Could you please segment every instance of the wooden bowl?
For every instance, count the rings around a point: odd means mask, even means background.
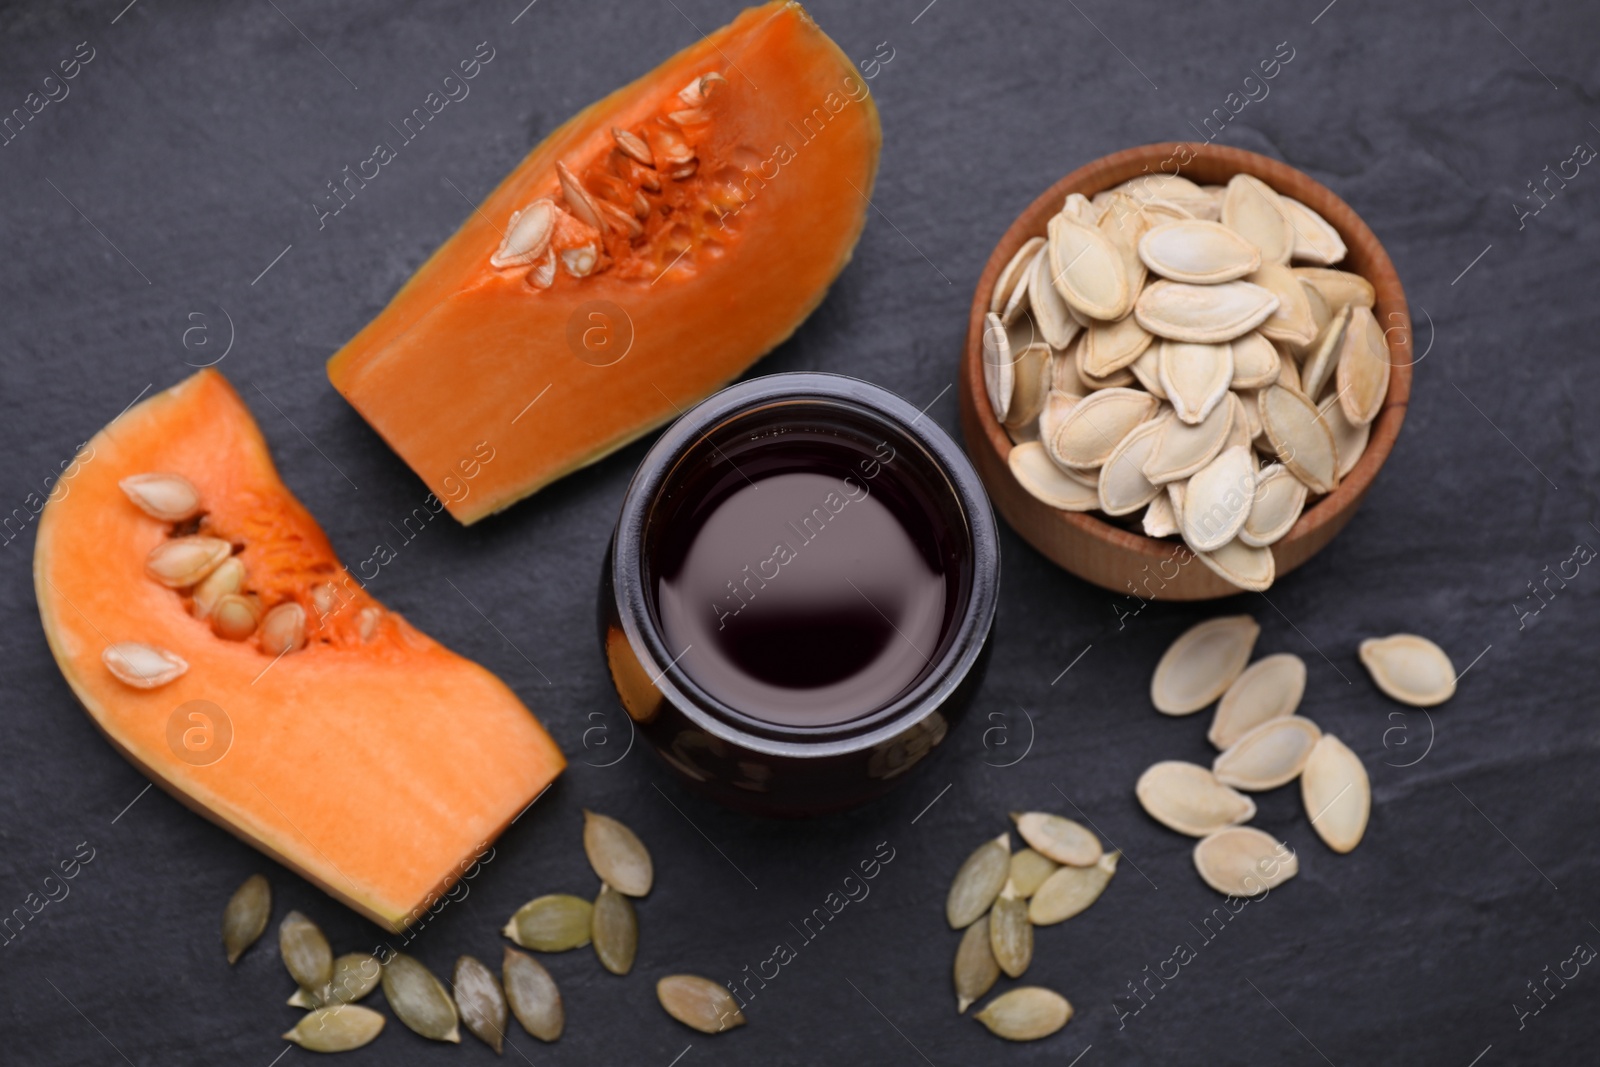
[[[1197,561],[1181,541],[1149,538],[1086,513],[1062,512],[1032,497],[1012,477],[1007,460],[1013,443],[988,404],[982,365],[982,337],[990,295],[1001,270],[1028,238],[1045,235],[1048,222],[1071,192],[1091,196],[1144,173],[1171,172],[1179,160],[1187,159],[1178,173],[1201,184],[1225,184],[1235,173],[1248,173],[1319,212],[1339,233],[1349,250],[1339,267],[1363,275],[1377,291],[1374,315],[1385,330],[1393,364],[1388,392],[1362,458],[1335,490],[1305,511],[1287,535],[1272,546],[1277,578],[1291,572],[1327,544],[1349,522],[1393,446],[1405,414],[1412,381],[1411,325],[1405,295],[1391,261],[1375,235],[1342,199],[1303,172],[1268,157],[1229,147],[1171,142],[1137,147],[1100,158],[1066,176],[1033,202],[1012,224],[993,251],[975,290],[959,386],[961,422],[968,451],[998,511],[1027,542],[1066,570],[1094,584],[1145,599],[1196,600],[1233,596],[1241,591]]]

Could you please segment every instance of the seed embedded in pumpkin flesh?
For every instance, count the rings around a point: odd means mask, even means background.
[[[209,619],[212,632],[223,640],[244,641],[254,634],[261,620],[262,611],[257,597],[250,595],[230,594],[220,597],[210,612]]]
[[[119,486],[134,504],[150,516],[168,522],[181,522],[194,517],[202,511],[200,496],[195,486],[182,476],[174,473],[161,472],[133,475],[119,481]]]
[[[611,132],[619,150],[632,159],[645,166],[654,168],[655,161],[648,144],[636,134],[622,128],[614,127]]]
[[[196,585],[193,591],[194,613],[197,618],[205,620],[221,597],[237,593],[242,589],[246,573],[243,562],[236,556],[229,556],[213,571]]]
[[[208,576],[232,555],[231,543],[219,538],[201,535],[192,535],[169,539],[154,547],[146,558],[146,571],[148,575],[169,588],[179,589],[193,586]]]
[[[306,614],[302,606],[292,601],[273,607],[262,619],[260,625],[260,646],[263,652],[276,656],[303,648],[306,643]]]
[[[183,658],[167,650],[136,642],[120,642],[108,646],[102,653],[102,661],[113,676],[125,684],[136,688],[151,689],[166,685],[187,672],[188,664]]]

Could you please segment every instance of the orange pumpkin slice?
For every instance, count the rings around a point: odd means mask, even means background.
[[[36,592],[48,643],[70,686],[115,748],[176,798],[385,926],[399,930],[424,913],[565,766],[557,746],[510,689],[488,671],[444,648],[383,607],[341,566],[320,527],[281,482],[252,416],[220,373],[206,370],[130,409],[85,446],[69,489],[49,501],[40,518],[34,562]],[[198,509],[190,507],[185,482],[198,494]],[[230,623],[223,601],[238,601]]]
[[[877,109],[850,61],[796,3],[775,2],[753,9],[572,118],[532,151],[397,294],[387,308],[328,362],[329,379],[463,523],[472,523],[646,433],[734,378],[797,329],[848,261],[868,211],[882,137]],[[486,441],[497,459],[477,474],[474,451]]]

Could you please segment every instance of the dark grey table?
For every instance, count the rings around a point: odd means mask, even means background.
[[[872,75],[886,136],[875,210],[855,258],[816,315],[757,371],[822,368],[890,386],[955,430],[954,375],[974,280],[1000,232],[1037,191],[1088,159],[1135,143],[1191,137],[1264,57],[1293,51],[1266,96],[1245,104],[1216,139],[1301,166],[1352,203],[1389,247],[1412,301],[1423,359],[1399,445],[1354,523],[1317,559],[1263,595],[1203,606],[1151,605],[1118,621],[1126,602],[1065,575],[1007,532],[996,647],[979,703],[932,763],[888,799],[849,817],[773,825],[686,798],[654,757],[627,739],[593,636],[594,586],[606,536],[643,442],[469,530],[441,518],[383,569],[372,590],[426,631],[503,675],[574,758],[562,782],[504,837],[465,900],[442,911],[410,949],[442,974],[463,951],[498,960],[500,923],[535,893],[595,888],[579,846],[580,807],[597,806],[637,826],[657,857],[658,888],[640,907],[644,943],[631,977],[604,975],[586,950],[548,961],[568,1001],[568,1034],[548,1047],[514,1030],[510,1063],[755,1063],[1392,1063],[1449,1065],[1593,1062],[1600,970],[1565,962],[1600,941],[1594,792],[1597,574],[1566,560],[1600,540],[1595,521],[1596,276],[1600,172],[1583,166],[1540,205],[1529,191],[1600,136],[1600,10],[1589,4],[1458,0],[1198,4],[820,0],[816,18]],[[145,390],[165,388],[216,355],[260,420],[286,477],[349,561],[366,557],[426,490],[327,384],[324,365],[530,146],[571,113],[732,17],[737,4],[695,0],[222,4],[8,4],[0,14],[0,114],[22,107],[61,59],[84,58],[66,96],[8,130],[0,155],[3,513],[22,505],[77,445]],[[93,850],[74,881],[0,948],[0,1062],[36,1064],[291,1064],[311,1057],[277,1039],[297,1018],[275,946],[264,941],[229,971],[216,942],[219,907],[248,872],[268,870],[279,902],[315,916],[342,951],[375,943],[378,930],[153,789],[100,738],[58,674],[36,621],[27,523],[0,552],[5,730],[0,745],[0,914],[22,906],[56,861]],[[1303,873],[1209,935],[1203,922],[1219,900],[1193,873],[1188,842],[1149,821],[1131,795],[1137,773],[1157,758],[1209,759],[1204,716],[1169,721],[1148,706],[1147,678],[1163,647],[1190,623],[1222,610],[1252,612],[1264,627],[1258,651],[1295,651],[1310,664],[1304,712],[1349,742],[1371,769],[1376,805],[1365,843],[1337,858],[1309,831],[1293,788],[1262,797],[1259,824],[1298,848]],[[1062,990],[1078,1016],[1048,1042],[1006,1047],[953,1010],[942,896],[961,857],[1026,806],[1081,813],[1128,857],[1104,899],[1077,920],[1041,932],[1029,980]],[[679,969],[733,980],[765,959],[883,841],[894,861],[750,1003],[748,1027],[713,1039],[683,1029],[654,1004],[653,979]],[[313,204],[339,174],[484,40],[495,61],[358,199],[320,230]],[[1432,635],[1467,672],[1454,701],[1428,715],[1378,695],[1354,655],[1360,638],[1402,629]],[[491,1062],[483,1045],[433,1046],[396,1024],[350,1063]],[[1194,957],[1163,985],[1143,984],[1183,942]]]

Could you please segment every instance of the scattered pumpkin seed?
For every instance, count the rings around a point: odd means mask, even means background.
[[[385,1019],[379,1012],[357,1005],[341,1004],[311,1010],[290,1030],[282,1035],[283,1039],[311,1051],[327,1053],[343,1052],[362,1047],[375,1039],[384,1027]]]
[[[613,974],[624,975],[632,969],[638,946],[638,925],[636,913],[631,900],[606,883],[601,888],[592,908],[592,940],[596,955],[604,967]]]
[[[947,896],[946,908],[947,920],[953,929],[963,929],[985,914],[1001,891],[1009,877],[1010,857],[1009,834],[1004,833],[976,848],[961,865],[953,881]]]
[[[1013,978],[1019,977],[1030,964],[1033,951],[1033,929],[1028,917],[1028,903],[1017,894],[1014,886],[1008,881],[988,914],[991,950],[997,964],[1004,973]]]
[[[1060,866],[1052,860],[1031,848],[1025,848],[1011,855],[1009,871],[1009,879],[1019,897],[1030,898],[1049,876]]]
[[[1221,696],[1245,668],[1260,631],[1259,625],[1248,614],[1214,618],[1195,625],[1178,637],[1162,656],[1152,678],[1151,699],[1157,710],[1169,715],[1186,715],[1200,710]]]
[[[544,952],[561,952],[588,945],[591,939],[592,907],[589,901],[569,894],[549,894],[534,899],[521,907],[508,922],[502,932],[521,947]]]
[[[1371,799],[1370,781],[1360,758],[1335,736],[1325,733],[1316,744],[1302,772],[1301,783],[1303,805],[1313,827],[1328,846],[1338,853],[1348,853],[1358,844],[1364,834],[1370,813]]]
[[[266,876],[257,873],[246,879],[231,896],[225,908],[222,925],[223,941],[229,964],[233,964],[264,932],[271,913],[271,891]]]
[[[703,1033],[714,1034],[745,1024],[746,1020],[733,997],[726,988],[707,978],[679,973],[659,979],[656,988],[658,999],[664,1009],[676,1020]]]
[[[460,1041],[456,1005],[442,984],[421,962],[406,954],[395,953],[383,964],[381,980],[385,998],[398,1019],[410,1029],[422,1036],[434,1040],[455,1043]]]
[[[1448,655],[1434,642],[1416,635],[1395,634],[1382,638],[1370,638],[1361,642],[1359,649],[1360,659],[1379,688],[1394,700],[1417,707],[1432,707],[1447,701],[1456,690],[1456,674]]]
[[[1250,791],[1265,791],[1284,785],[1299,775],[1321,735],[1321,731],[1311,720],[1295,716],[1268,719],[1250,730],[1217,756],[1213,764],[1213,772],[1223,784]]]
[[[998,979],[1000,972],[991,944],[989,928],[990,915],[986,913],[964,931],[954,962],[953,975],[958,1004],[958,1013],[964,1013],[971,1004],[986,994]]]
[[[1040,1039],[1059,1031],[1069,1020],[1074,1012],[1071,1005],[1063,996],[1042,987],[1020,987],[1005,993],[991,1001],[974,1017],[996,1035],[1011,1041],[1028,1041]]]
[[[1211,770],[1194,764],[1180,761],[1162,761],[1151,766],[1139,777],[1135,792],[1140,804],[1151,817],[1177,832],[1200,838],[1230,826],[1247,822],[1256,814],[1256,803],[1249,797],[1218,781]]]
[[[455,1002],[461,1019],[470,1032],[492,1048],[497,1054],[502,1052],[508,1010],[506,997],[499,981],[491,970],[473,956],[461,955],[456,962],[452,981]]]
[[[1293,715],[1303,697],[1307,675],[1305,662],[1295,654],[1281,653],[1265,657],[1252,664],[1234,680],[1221,699],[1207,737],[1218,750],[1229,748],[1248,732],[1268,720]]]
[[[653,879],[651,855],[636,835],[622,823],[612,818],[585,809],[584,847],[592,867],[602,881],[620,893],[640,898],[650,891]]]
[[[1011,815],[1019,833],[1032,848],[1053,861],[1066,865],[1085,867],[1092,866],[1102,855],[1102,845],[1095,835],[1077,822],[1058,815],[1040,812],[1015,813]]]
[[[170,523],[184,522],[201,512],[200,494],[194,485],[181,475],[167,472],[134,475],[121,479],[118,484],[131,501],[151,517]]]
[[[338,956],[333,963],[332,977],[329,984],[314,992],[299,987],[287,1002],[290,1006],[307,1009],[313,1009],[337,1003],[353,1003],[362,999],[378,986],[381,976],[381,966],[375,957],[368,953],[357,952]]]
[[[299,987],[308,990],[320,990],[330,982],[332,977],[333,955],[327,939],[318,926],[298,911],[290,911],[280,923],[279,938],[280,952],[287,970]]]
[[[511,1011],[526,1031],[541,1041],[552,1042],[559,1038],[564,1028],[564,1009],[559,989],[546,969],[534,958],[507,947],[504,952],[502,971],[504,990]]]
[[[1196,843],[1193,855],[1195,866],[1204,881],[1218,892],[1235,897],[1253,897],[1278,886],[1298,873],[1297,858],[1292,850],[1269,835],[1253,827],[1235,826],[1213,834]]]
[[[1090,867],[1063,866],[1048,878],[1034,894],[1029,903],[1028,918],[1034,926],[1053,925],[1077,915],[1094,903],[1103,892],[1116,871],[1120,853],[1114,851],[1105,853]]]

